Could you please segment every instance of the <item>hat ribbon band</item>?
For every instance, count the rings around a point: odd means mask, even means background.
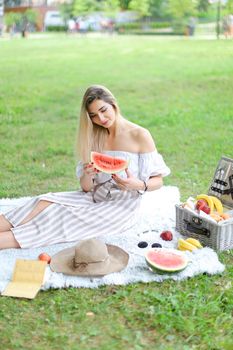
[[[90,262],[76,262],[74,257],[73,259],[73,267],[78,269],[81,268],[85,268],[90,264],[94,264],[104,262],[109,259],[109,256],[105,257],[107,258],[101,260]]]

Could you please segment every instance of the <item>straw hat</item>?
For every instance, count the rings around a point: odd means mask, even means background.
[[[129,254],[119,247],[112,245],[107,245],[101,241],[96,239],[87,239],[89,240],[84,240],[75,246],[63,250],[54,255],[51,260],[50,266],[53,271],[57,272],[61,272],[65,274],[71,275],[86,276],[103,276],[111,273],[120,271],[126,267],[129,259]]]

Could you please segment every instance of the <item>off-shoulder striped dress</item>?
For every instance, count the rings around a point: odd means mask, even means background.
[[[74,242],[85,239],[95,237],[122,233],[135,224],[141,197],[136,191],[123,191],[117,188],[110,175],[103,173],[98,173],[95,178],[95,192],[84,192],[80,190],[69,192],[46,193],[32,198],[27,203],[4,214],[6,218],[13,226],[11,230],[19,244],[21,248],[39,247],[64,242]],[[124,158],[129,160],[129,170],[134,176],[146,181],[152,176],[161,175],[166,176],[170,173],[170,169],[166,165],[161,155],[155,151],[148,153],[133,153],[121,151],[106,151],[105,153],[112,156]],[[46,200],[52,202],[49,206],[27,223],[20,225],[23,220],[32,210],[40,200]],[[79,162],[76,169],[77,178],[81,178],[83,166],[82,162]],[[126,177],[126,172],[121,172],[118,176]]]

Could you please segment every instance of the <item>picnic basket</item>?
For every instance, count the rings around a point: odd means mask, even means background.
[[[176,230],[182,235],[198,239],[204,246],[208,246],[215,250],[220,251],[231,249],[233,249],[233,219],[227,220],[221,224],[213,222],[197,214],[196,215],[191,211],[185,208],[184,209],[181,204],[176,206]],[[214,196],[220,199],[223,205],[225,211],[227,211],[233,217],[233,159],[222,156],[218,164],[213,178],[208,191],[208,195]]]

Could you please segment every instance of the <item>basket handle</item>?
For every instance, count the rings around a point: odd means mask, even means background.
[[[202,228],[197,225],[193,223],[191,223],[186,220],[184,220],[186,230],[188,230],[190,232],[202,235],[209,237],[210,237],[211,233],[209,229],[205,228]]]

